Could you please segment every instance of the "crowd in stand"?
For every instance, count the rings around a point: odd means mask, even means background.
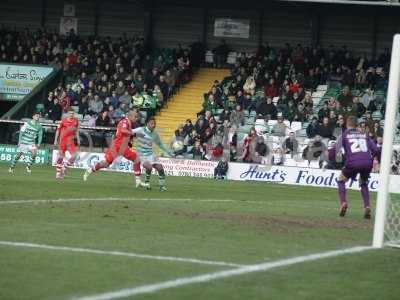
[[[216,81],[204,96],[203,110],[201,110],[194,125],[189,120],[176,131],[171,143],[176,149],[176,154],[196,158],[218,159],[224,153],[230,153],[229,157],[231,161],[262,162],[269,152],[268,161],[277,164],[281,164],[286,154],[295,154],[299,149],[295,131],[288,129],[292,122],[310,123],[306,130],[307,137],[311,139],[309,146],[322,144],[323,150],[328,146],[326,141],[336,139],[344,127],[346,116],[355,115],[361,120],[360,128],[371,136],[375,141],[381,142],[382,130],[379,121],[371,119],[372,113],[384,114],[384,107],[375,96],[375,91],[386,89],[388,81],[387,75],[390,58],[389,52],[385,51],[376,59],[370,60],[364,55],[356,57],[345,47],[336,48],[332,46],[325,49],[319,48],[304,48],[300,45],[293,47],[287,44],[283,49],[278,50],[267,45],[261,47],[256,54],[244,54],[238,55],[236,64],[232,68],[231,75],[220,82]],[[319,84],[340,89],[340,95],[331,98],[323,104],[321,109],[316,108],[312,96]],[[261,132],[252,127],[246,135],[238,139],[240,130],[247,127],[249,116],[255,125],[259,119],[265,122],[276,120],[270,133]],[[280,137],[278,145],[267,142],[273,136]],[[355,96],[350,92],[355,89],[359,91]],[[303,152],[303,159],[307,156]],[[315,151],[321,153],[325,151]]]
[[[21,32],[7,30],[3,28],[0,32],[0,62],[11,62],[15,63],[52,65],[62,69],[63,80],[54,91],[50,91],[43,103],[44,107],[43,115],[47,118],[53,120],[60,120],[62,113],[68,110],[70,106],[74,107],[81,117],[87,120],[88,125],[113,126],[123,117],[129,108],[137,107],[149,115],[164,105],[177,86],[190,80],[192,68],[190,52],[181,48],[161,51],[150,51],[145,47],[143,38],[129,38],[125,35],[115,40],[108,37],[82,37],[75,35],[73,31],[66,36],[40,31],[31,32],[27,29]]]
[[[387,76],[390,57],[388,50],[372,61],[364,55],[356,57],[345,47],[311,48],[286,44],[284,48],[278,49],[263,44],[255,54],[239,54],[229,76],[221,82],[216,81],[204,95],[203,109],[199,112],[197,121],[188,120],[176,130],[170,144],[176,155],[197,159],[219,159],[223,157],[236,161],[282,164],[286,154],[294,155],[298,153],[300,144],[295,132],[288,127],[294,122],[309,123],[305,133],[311,140],[309,147],[327,147],[326,140],[334,140],[342,132],[347,115],[355,115],[361,120],[360,129],[366,132],[377,142],[381,142],[382,130],[379,122],[371,117],[375,112],[383,116],[385,106],[375,96],[375,91],[387,89]],[[141,38],[129,38],[124,35],[117,39],[94,37],[79,37],[72,32],[66,36],[40,30],[32,32],[27,29],[21,32],[2,29],[0,31],[0,62],[52,65],[62,69],[63,78],[58,87],[49,93],[43,104],[43,117],[56,121],[72,106],[89,125],[114,126],[131,107],[138,107],[149,115],[164,105],[177,86],[190,80],[192,69],[192,59],[190,51],[181,48],[161,51],[149,51]],[[312,96],[319,84],[340,89],[340,94],[332,97],[317,109]],[[216,67],[224,67],[229,47],[224,41],[215,51]],[[257,120],[276,121],[269,132],[258,130],[253,126],[248,130],[249,118],[255,125]],[[280,137],[279,141],[272,143],[270,137]],[[245,135],[240,134],[245,127],[247,131]],[[352,94],[352,90],[358,90],[357,94]]]

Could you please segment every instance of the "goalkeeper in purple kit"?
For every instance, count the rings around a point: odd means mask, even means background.
[[[360,132],[357,128],[357,118],[351,115],[347,120],[347,128],[338,139],[335,147],[331,150],[330,157],[336,160],[337,163],[344,162],[344,166],[341,173],[338,183],[338,191],[340,202],[339,216],[344,217],[348,207],[345,184],[350,179],[355,179],[359,173],[359,179],[364,208],[364,218],[369,219],[371,218],[371,212],[369,194],[368,183],[371,171],[372,171],[374,157],[378,155],[379,150],[373,141],[364,133]]]

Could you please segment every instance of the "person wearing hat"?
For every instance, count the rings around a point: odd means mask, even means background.
[[[9,173],[14,173],[15,167],[17,162],[23,154],[28,156],[26,170],[29,173],[31,173],[31,166],[36,157],[37,153],[37,149],[39,148],[42,141],[43,134],[43,130],[41,125],[39,122],[40,115],[38,112],[34,112],[32,116],[32,120],[25,122],[21,128],[19,134],[19,138],[17,152],[13,159],[9,168]]]

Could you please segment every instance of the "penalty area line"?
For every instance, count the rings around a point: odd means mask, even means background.
[[[258,272],[263,272],[279,268],[307,262],[321,260],[348,254],[357,253],[373,249],[371,246],[360,246],[339,250],[324,252],[301,256],[253,265],[244,266],[239,268],[216,272],[203,274],[198,276],[184,277],[162,282],[113,291],[105,293],[73,298],[73,300],[107,300],[124,298],[144,294],[152,293],[163,290],[173,288],[194,284],[210,282],[210,281],[242,275]]]
[[[243,267],[243,264],[239,264],[227,262],[219,261],[204,260],[200,259],[179,257],[167,256],[152,255],[136,253],[129,252],[113,251],[73,247],[59,246],[40,244],[20,242],[8,241],[0,241],[0,246],[27,248],[39,249],[48,250],[69,252],[82,253],[101,255],[105,255],[126,257],[142,259],[165,261],[188,263],[197,264],[218,266],[229,267]]]

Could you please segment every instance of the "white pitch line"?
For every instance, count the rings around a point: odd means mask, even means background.
[[[64,198],[56,199],[33,199],[11,200],[0,200],[0,205],[11,204],[27,204],[31,203],[35,204],[46,203],[69,202],[92,202],[100,201],[98,202],[115,201],[150,201],[159,202],[163,201],[176,202],[222,202],[253,203],[272,206],[281,207],[287,207],[310,208],[317,208],[311,205],[289,204],[284,204],[276,202],[272,202],[252,200],[245,200],[223,199],[205,199],[183,198],[116,198],[110,197],[108,198],[70,198],[62,199]],[[336,208],[326,207],[316,207],[329,210],[336,210]]]
[[[80,253],[87,253],[101,255],[106,255],[127,257],[143,259],[156,260],[177,262],[198,264],[229,267],[242,267],[245,265],[233,263],[220,261],[201,260],[201,259],[179,257],[151,255],[117,251],[110,251],[94,249],[80,248],[74,247],[58,246],[39,244],[19,242],[5,241],[0,241],[0,246],[21,247],[26,248],[30,248],[50,250],[71,252]]]
[[[196,276],[179,278],[173,280],[152,284],[139,286],[95,295],[73,298],[75,300],[109,300],[130,297],[142,294],[153,293],[158,291],[192,284],[209,282],[214,280],[258,272],[268,271],[274,269],[306,262],[319,260],[348,254],[361,252],[373,249],[372,247],[366,247],[360,246],[339,250],[319,253],[291,258],[242,267],[234,269],[204,274]]]

